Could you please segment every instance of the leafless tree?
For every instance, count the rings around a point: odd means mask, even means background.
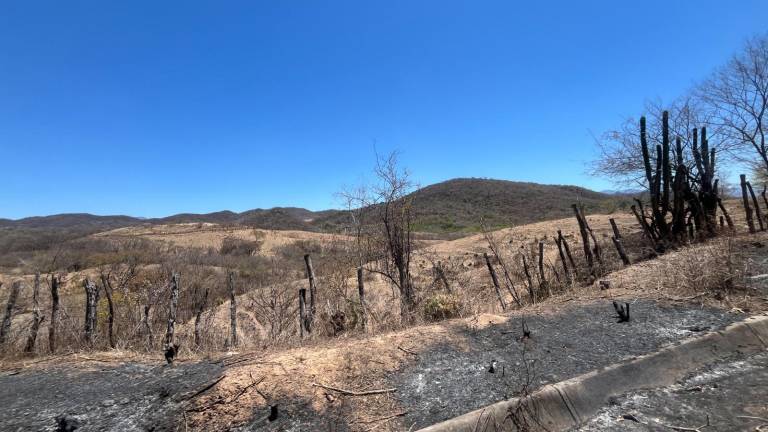
[[[751,39],[746,42],[742,51],[731,58],[729,62],[719,69],[698,87],[696,93],[711,114],[710,123],[718,126],[726,141],[736,144],[739,151],[735,152],[740,159],[749,163],[755,163],[755,155],[759,158],[757,164],[768,174],[768,145],[766,141],[766,123],[768,119],[768,33]]]
[[[626,187],[642,189],[646,187],[646,174],[643,162],[642,148],[638,131],[638,119],[628,118],[616,129],[606,132],[596,140],[600,154],[590,167],[592,174],[607,177]],[[676,147],[672,149],[672,159],[677,160],[679,155],[690,171],[696,163],[691,156],[691,148],[693,144],[693,129],[710,123],[710,115],[704,108],[699,99],[689,96],[685,96],[667,104],[657,101],[646,102],[644,109],[649,125],[647,137],[651,149],[663,143],[662,117],[665,110],[669,111],[669,135],[681,138],[682,154],[678,155]],[[709,127],[710,138],[719,138],[719,128]],[[651,153],[651,162],[656,165],[655,155]],[[724,141],[720,146],[721,151],[727,148]]]

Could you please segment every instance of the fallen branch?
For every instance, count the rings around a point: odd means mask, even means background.
[[[178,400],[180,401],[193,399],[194,398],[205,392],[217,384],[226,377],[224,376],[226,375],[222,375],[210,383],[194,393],[189,396],[184,396]]]
[[[342,394],[353,396],[363,396],[377,394],[389,393],[397,391],[397,388],[379,389],[372,390],[366,391],[355,391],[343,389],[338,388],[317,383],[312,383],[313,386],[320,387],[329,390],[335,391]]]
[[[401,347],[402,346],[397,346],[397,348],[407,354],[411,355],[418,356],[418,353],[412,351]]]
[[[369,424],[378,422],[388,420],[406,415],[408,412],[406,411],[402,411],[404,412],[400,412],[390,415],[370,420],[356,420],[351,423],[360,424]]]

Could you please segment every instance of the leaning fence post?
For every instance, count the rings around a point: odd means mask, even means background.
[[[747,187],[746,177],[743,173],[740,176],[740,181],[742,193],[743,203],[744,208],[747,222],[750,233],[756,233],[755,226],[753,219],[753,211],[750,205],[748,196]]]
[[[502,310],[506,310],[506,305],[502,296],[498,281],[497,276],[487,253],[484,253],[484,257],[491,276],[498,299],[502,308]]]

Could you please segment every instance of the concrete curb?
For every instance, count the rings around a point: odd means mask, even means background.
[[[689,373],[716,361],[737,353],[748,354],[755,353],[768,349],[768,315],[758,315],[730,325],[721,331],[711,332],[664,348],[657,352],[638,357],[630,361],[610,366],[564,381],[543,387],[526,398],[515,398],[499,402],[423,429],[420,432],[485,432],[531,430],[543,430],[554,431],[577,427],[587,421],[609,402],[610,397],[641,389],[671,385]],[[517,410],[518,414],[513,421],[508,414],[512,410]],[[528,426],[516,425],[515,421]]]

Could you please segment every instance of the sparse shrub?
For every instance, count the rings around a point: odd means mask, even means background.
[[[456,294],[437,293],[427,298],[423,301],[423,305],[424,318],[429,321],[436,321],[458,317],[460,314],[462,307],[461,299]]]
[[[227,237],[222,240],[222,244],[219,250],[220,255],[246,256],[250,256],[258,254],[263,244],[263,241],[251,241],[242,239],[235,237]]]

